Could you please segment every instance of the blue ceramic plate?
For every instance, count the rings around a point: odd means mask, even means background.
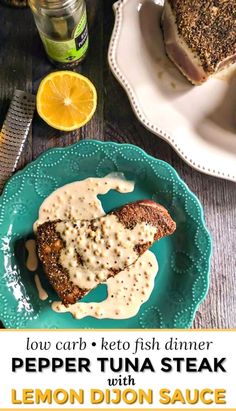
[[[190,191],[171,166],[164,162],[151,157],[139,148],[128,144],[123,145],[93,141],[82,141],[70,147],[52,149],[42,155],[23,170],[15,174],[8,182],[0,199],[0,317],[6,328],[186,328],[191,326],[197,307],[206,295],[209,283],[209,269],[211,250],[211,240],[204,221],[202,208],[197,198]],[[112,190],[101,198],[105,212],[132,201],[149,198],[157,201],[166,207],[178,225],[175,234],[158,242],[151,248],[159,261],[159,270],[155,283],[155,287],[148,301],[142,305],[140,311],[135,317],[124,320],[100,320],[90,317],[76,321],[69,313],[57,314],[50,307],[50,302],[57,299],[56,295],[49,285],[42,271],[38,272],[44,287],[49,295],[49,300],[40,302],[34,283],[34,275],[25,268],[27,253],[24,246],[25,240],[32,237],[32,225],[37,218],[40,205],[47,196],[56,189],[68,183],[90,177],[102,177],[113,171],[123,172],[127,179],[135,180],[135,191],[128,194],[121,194]],[[106,297],[106,286],[102,284],[85,297],[86,301],[100,301]]]

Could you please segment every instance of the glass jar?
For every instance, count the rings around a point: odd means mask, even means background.
[[[29,0],[29,4],[33,13],[38,30],[46,52],[49,58],[54,64],[60,68],[73,68],[85,58],[88,48],[89,41],[88,34],[87,20],[86,5],[84,0]]]

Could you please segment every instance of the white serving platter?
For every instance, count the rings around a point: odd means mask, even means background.
[[[166,56],[160,24],[160,20],[163,4],[163,0],[120,0],[114,4],[115,18],[115,24],[109,48],[108,58],[111,69],[127,93],[135,114],[145,127],[169,143],[186,163],[198,170],[207,174],[236,182],[236,75],[235,70],[228,70],[207,81],[204,85],[194,86],[190,84]]]

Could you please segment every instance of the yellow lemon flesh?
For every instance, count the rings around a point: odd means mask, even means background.
[[[88,78],[77,73],[69,71],[57,71],[59,72],[54,72],[45,77],[40,84],[37,95],[37,109],[38,113],[43,120],[51,126],[59,130],[66,131],[72,131],[81,127],[87,123],[92,117],[96,109],[97,103],[97,95],[95,87]]]

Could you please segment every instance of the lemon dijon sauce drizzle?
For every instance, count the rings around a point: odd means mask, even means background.
[[[155,276],[158,270],[158,266],[155,256],[149,251],[145,252],[137,261],[138,255],[133,246],[136,243],[146,242],[152,239],[155,229],[149,225],[139,224],[132,230],[127,230],[115,215],[106,215],[97,196],[106,193],[112,189],[124,193],[128,193],[134,191],[134,182],[126,181],[122,173],[113,173],[103,178],[90,178],[69,184],[53,192],[43,203],[39,211],[39,217],[35,224],[34,229],[45,221],[60,220],[70,220],[64,223],[57,222],[56,229],[66,244],[66,249],[61,251],[60,262],[67,270],[71,280],[81,288],[88,289],[95,287],[99,282],[106,282],[108,293],[107,299],[99,303],[87,303],[79,302],[66,308],[61,302],[55,302],[51,305],[53,310],[60,313],[69,312],[78,319],[88,316],[99,318],[129,318],[137,313],[142,303],[148,299],[153,289]],[[93,238],[89,242],[87,232],[90,222],[81,220],[92,220],[100,217],[104,217],[98,224],[95,231],[90,232]],[[120,272],[114,277],[108,278],[110,272],[109,268],[125,267],[129,258],[131,262],[137,260],[134,264]],[[86,268],[78,263],[78,254],[81,248],[84,259],[86,257]],[[65,231],[65,224],[69,227]],[[104,237],[107,241],[100,241]],[[93,269],[97,263],[97,270]]]
[[[26,262],[26,266],[28,270],[33,272],[37,270],[38,266],[38,259],[36,249],[36,242],[34,239],[30,239],[26,241],[25,246],[26,249],[28,253],[28,256]]]
[[[36,287],[38,292],[39,298],[40,300],[44,301],[48,299],[48,295],[47,293],[42,286],[40,279],[38,275],[39,274],[35,274],[34,278]]]
[[[105,214],[100,201],[96,196],[105,194],[113,189],[121,193],[128,193],[134,191],[134,182],[125,180],[122,173],[112,173],[103,178],[90,178],[63,186],[55,191],[44,201],[39,210],[39,217],[34,226],[34,230],[36,230],[37,226],[49,220],[51,221],[59,219],[64,220],[91,220],[105,215]]]
[[[30,239],[26,241],[25,246],[26,249],[28,253],[28,256],[26,262],[26,266],[29,271],[34,272],[37,270],[38,266],[38,260],[36,248],[36,242],[34,239]],[[38,292],[39,299],[43,301],[44,301],[48,298],[48,294],[47,293],[42,286],[40,279],[37,273],[34,276],[35,285]]]
[[[133,265],[119,273],[115,277],[111,277],[106,281],[107,286],[108,296],[104,301],[97,303],[87,303],[79,302],[68,307],[66,307],[60,302],[54,302],[52,305],[53,310],[59,313],[64,313],[69,312],[77,319],[81,319],[87,316],[91,316],[100,319],[104,318],[117,319],[125,319],[135,316],[138,312],[141,305],[149,299],[154,286],[154,282],[158,267],[157,261],[154,254],[147,250]]]
[[[71,222],[60,222],[55,225],[55,228],[66,245],[61,251],[60,258],[60,264],[66,269],[69,274],[71,281],[82,289],[90,289],[95,287],[98,283],[106,281],[111,274],[111,270],[118,272],[135,262],[139,256],[138,252],[134,247],[135,244],[139,244],[152,243],[156,231],[155,227],[148,225],[144,222],[136,225],[133,229],[127,229],[119,220],[117,216],[112,214],[103,217],[93,222],[93,228],[90,227],[90,221],[77,221],[75,225]],[[83,265],[78,259],[78,255],[83,257]]]

